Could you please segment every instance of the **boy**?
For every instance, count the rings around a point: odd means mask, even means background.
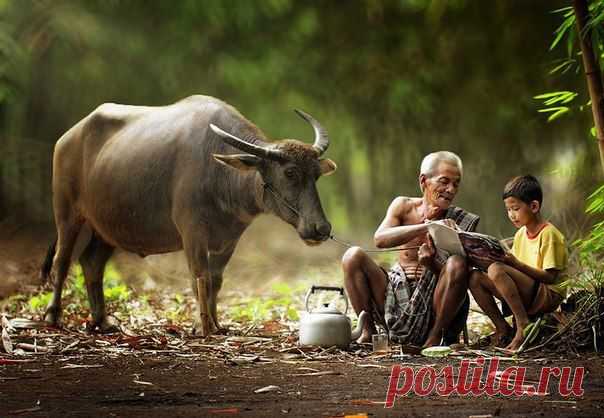
[[[509,342],[505,349],[516,350],[522,345],[525,330],[529,324],[529,315],[552,312],[558,307],[566,294],[561,284],[564,279],[563,272],[567,264],[567,254],[564,236],[556,227],[543,219],[540,212],[542,203],[542,189],[537,179],[529,175],[512,178],[504,187],[503,198],[509,219],[518,229],[515,235],[512,251],[506,254],[502,262],[491,263],[486,274],[477,271],[473,273],[470,279],[470,289],[477,303],[493,322],[496,329],[492,343],[497,346]],[[514,316],[517,329],[514,335],[513,329],[505,320],[503,314],[498,309],[493,296],[507,303]]]

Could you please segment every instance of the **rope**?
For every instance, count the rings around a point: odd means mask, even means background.
[[[411,299],[413,295],[409,295],[409,301],[403,309],[403,314],[412,317],[425,315],[429,308],[427,296],[419,292],[419,297],[424,309],[422,312],[414,313],[410,311]],[[295,208],[282,196],[276,191],[272,187],[269,183],[264,183],[263,188],[268,191],[285,205],[289,209],[300,218],[302,217],[299,211]],[[367,249],[360,247],[365,253],[393,252],[411,249],[419,249],[421,246],[408,246],[406,247],[401,247],[386,249]],[[341,245],[350,248],[357,245],[346,242],[335,237],[333,233],[328,238]],[[418,264],[415,268],[414,277],[418,280],[418,276],[420,265]]]
[[[368,253],[391,252],[400,251],[404,250],[413,249],[419,249],[421,246],[409,246],[407,247],[401,247],[386,249],[367,249],[360,247],[363,251]],[[335,242],[346,247],[350,248],[356,245],[343,241],[337,238],[332,234],[329,238]]]
[[[295,208],[282,196],[276,191],[272,187],[269,183],[264,183],[263,188],[268,191],[276,198],[281,201],[284,205],[300,218],[302,217],[299,211]],[[392,252],[401,251],[411,249],[419,249],[421,246],[409,246],[405,247],[401,247],[385,249],[368,249],[360,247],[364,252],[369,253]],[[336,238],[334,234],[332,234],[328,237],[335,242],[343,246],[350,248],[357,245],[352,244]]]

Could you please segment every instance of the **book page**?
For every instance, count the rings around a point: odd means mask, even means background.
[[[456,230],[438,221],[428,223],[428,231],[436,247],[449,253],[452,255],[459,255],[464,256],[466,255]]]

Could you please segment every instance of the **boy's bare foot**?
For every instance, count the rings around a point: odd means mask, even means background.
[[[491,345],[498,347],[504,346],[510,343],[513,335],[513,329],[508,326],[507,329],[502,330],[496,329],[491,339]]]
[[[522,334],[518,335],[518,333],[511,342],[510,344],[505,347],[506,350],[515,351],[519,349],[522,344],[524,340],[524,336]]]
[[[513,351],[518,350],[524,341],[525,337],[524,332],[525,334],[525,328],[527,327],[528,323],[526,324],[522,324],[518,323],[517,326],[517,330],[515,335],[510,344],[505,347],[507,350],[511,350]]]

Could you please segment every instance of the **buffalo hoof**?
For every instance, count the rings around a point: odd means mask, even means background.
[[[46,311],[45,313],[44,320],[48,325],[53,327],[57,327],[59,326],[60,318],[60,309],[52,306],[49,306]]]
[[[227,335],[228,333],[228,328],[224,327],[216,327],[213,333],[213,334],[218,335]]]
[[[200,319],[196,319],[192,331],[192,335],[197,337],[201,337],[203,338],[211,336],[213,334],[219,334],[220,329],[216,327],[214,321],[210,320],[208,323],[207,331],[204,332],[204,327]]]
[[[228,328],[224,327],[221,327],[217,319],[214,319],[213,323],[214,327],[214,333],[220,335],[227,335],[228,331]]]
[[[98,322],[93,322],[95,321],[88,322],[86,326],[87,332],[92,333],[99,333],[103,334],[118,333],[122,331],[119,326],[112,318],[106,317],[102,321]]]

